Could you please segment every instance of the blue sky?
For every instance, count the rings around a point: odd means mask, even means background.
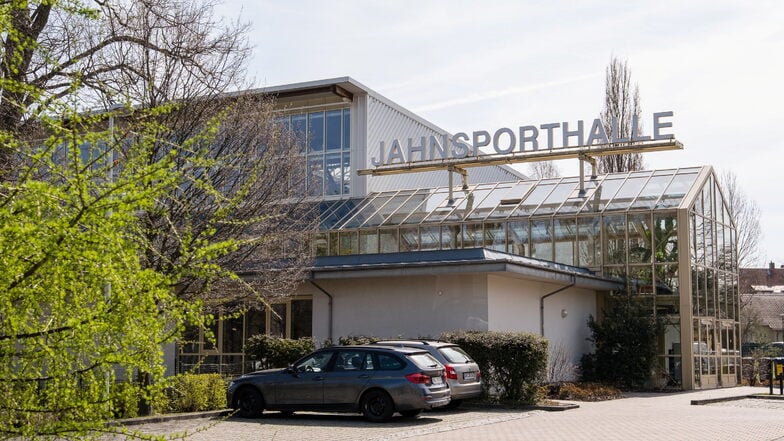
[[[743,190],[760,205],[763,234],[760,267],[770,261],[784,266],[784,129],[781,121],[784,114],[784,1],[449,1],[231,1],[224,2],[217,11],[228,18],[251,22],[254,52],[248,68],[248,79],[257,87],[343,76],[350,76],[452,133],[562,121],[593,120],[601,110],[604,90],[604,70],[613,55],[626,60],[639,87],[644,118],[657,111],[674,110],[672,133],[686,146],[683,151],[649,153],[644,158],[648,169],[712,164],[718,171],[733,170]],[[563,175],[577,174],[577,159],[557,162]]]

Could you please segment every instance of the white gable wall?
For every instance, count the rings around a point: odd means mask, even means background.
[[[528,332],[540,335],[540,298],[562,287],[561,285],[494,275],[488,275],[488,308],[489,330],[494,331]],[[570,288],[546,298],[544,302],[544,337],[550,341],[550,350],[560,345],[568,349],[572,363],[578,363],[582,355],[591,351],[591,344],[585,339],[591,334],[586,324],[590,315],[596,316],[596,293],[591,290]],[[562,310],[566,310],[567,316],[562,318]]]

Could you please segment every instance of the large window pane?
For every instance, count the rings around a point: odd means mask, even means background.
[[[513,221],[508,223],[507,251],[508,253],[523,256],[527,256],[529,234],[528,233],[528,221]]]
[[[291,334],[290,338],[295,339],[312,336],[312,300],[291,300]]]
[[[300,152],[304,152],[305,148],[307,144],[307,119],[306,115],[302,114],[298,114],[291,117],[292,130],[294,138],[294,142],[300,146]]]
[[[655,252],[655,262],[677,262],[678,258],[678,243],[677,220],[676,213],[667,213],[663,214],[654,214],[653,241],[653,245]]]
[[[351,131],[350,118],[350,109],[343,109],[343,127],[342,146],[343,150],[350,150],[350,135]]]
[[[351,176],[350,153],[345,151],[343,154],[342,171],[341,175],[343,180],[342,194],[346,195],[350,194],[351,184]]]
[[[441,249],[456,249],[461,247],[461,243],[460,239],[461,233],[460,225],[446,225],[441,227]]]
[[[223,335],[222,342],[223,346],[222,351],[224,353],[242,353],[243,345],[243,316],[226,318],[222,319],[223,329]]]
[[[320,152],[324,150],[324,112],[314,112],[308,114],[308,126],[309,130],[308,134],[309,138],[309,152]]]
[[[462,228],[463,236],[463,248],[478,248],[483,246],[483,238],[482,223],[472,223],[470,224],[463,224]]]
[[[342,115],[341,110],[331,110],[326,112],[326,150],[341,150],[341,140],[342,132],[341,127]]]
[[[555,262],[571,265],[575,265],[575,254],[576,230],[576,220],[572,218],[562,218],[564,219],[554,218]]]
[[[269,335],[276,337],[286,337],[287,304],[273,304],[270,319],[270,330]]]
[[[490,249],[498,251],[505,252],[506,248],[506,242],[505,223],[484,223],[484,247]]]
[[[553,255],[552,226],[550,219],[537,219],[531,221],[531,257],[553,261]]]
[[[604,264],[622,264],[626,262],[626,224],[624,215],[609,215],[604,217],[604,243],[605,255]]]
[[[398,239],[398,233],[397,229],[383,229],[379,231],[379,253],[388,253],[399,252]]]
[[[436,250],[440,249],[440,226],[424,226],[420,228],[420,250],[424,251],[431,250]]]
[[[358,233],[355,231],[349,231],[347,232],[340,232],[340,255],[353,255],[358,254],[359,249],[358,238]]]
[[[263,309],[254,309],[256,308],[248,310],[245,315],[245,331],[246,339],[256,335],[265,334],[266,332],[266,311]]]
[[[651,263],[652,259],[652,237],[650,223],[650,216],[647,212],[640,214],[629,214],[627,218],[629,257],[629,263]]]
[[[599,216],[592,216],[590,217],[581,217],[577,219],[578,235],[577,255],[578,259],[577,265],[584,267],[597,267],[601,265],[601,245],[600,222]]]
[[[325,172],[324,176],[325,182],[325,195],[340,195],[341,193],[343,179],[342,175],[343,171],[341,154],[329,154],[325,156]]]
[[[360,231],[359,236],[359,254],[373,254],[378,253],[379,247],[378,239],[378,235],[376,230],[372,230],[368,231]]]
[[[308,168],[307,179],[308,196],[323,196],[324,160],[323,156],[318,156],[309,156],[307,164]]]
[[[418,228],[414,226],[415,227],[400,227],[400,252],[415,251],[419,251],[419,243]]]

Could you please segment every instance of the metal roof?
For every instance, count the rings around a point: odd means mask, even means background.
[[[311,271],[310,280],[403,276],[431,275],[440,274],[461,274],[475,272],[496,273],[556,283],[572,283],[579,288],[607,290],[620,289],[624,286],[623,282],[597,276],[590,270],[543,260],[499,252],[481,248],[389,253],[362,255],[326,256],[317,257]]]

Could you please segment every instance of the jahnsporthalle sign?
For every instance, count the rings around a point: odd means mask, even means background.
[[[359,174],[379,174],[433,170],[448,167],[465,167],[495,164],[584,157],[640,151],[680,149],[682,145],[674,139],[674,135],[667,130],[673,127],[671,119],[674,115],[672,111],[653,113],[651,119],[652,135],[646,136],[636,132],[640,122],[636,116],[632,121],[632,134],[627,138],[620,136],[617,121],[613,121],[609,134],[599,118],[594,119],[589,128],[582,119],[573,124],[566,122],[519,126],[516,130],[506,127],[500,128],[491,133],[485,130],[473,131],[470,135],[462,131],[453,135],[436,135],[408,138],[404,142],[397,138],[388,143],[381,140],[377,157],[371,157],[372,169],[358,170]],[[492,151],[485,153],[483,149]]]

